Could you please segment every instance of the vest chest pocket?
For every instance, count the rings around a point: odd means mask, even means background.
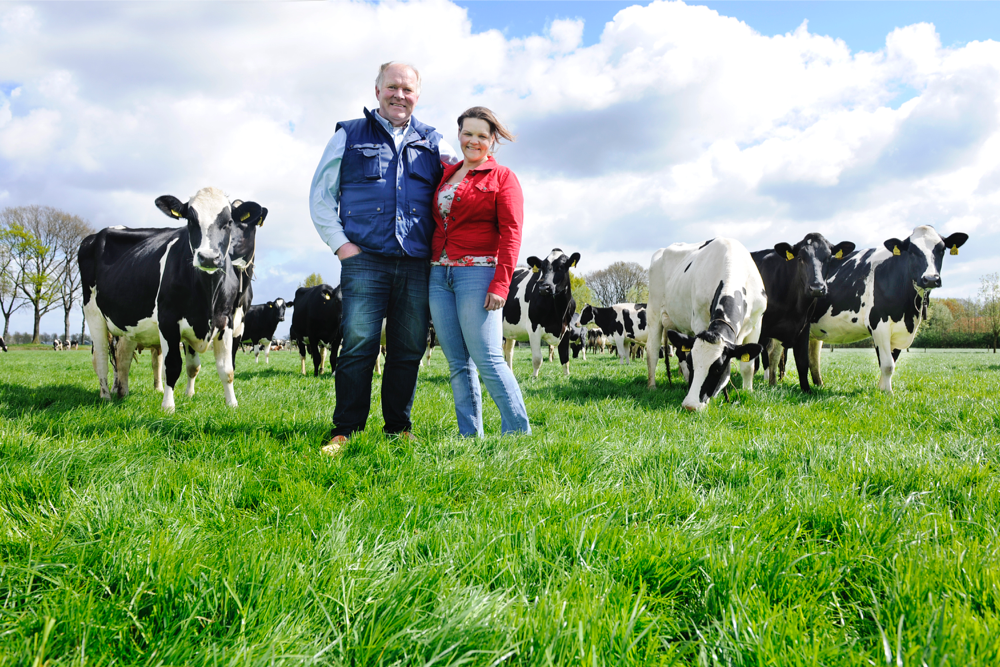
[[[381,151],[379,144],[353,144],[345,152],[342,173],[342,179],[352,182],[358,182],[368,180],[377,180],[382,178]]]
[[[430,147],[424,143],[408,144],[406,151],[410,175],[433,185],[437,185],[443,171],[440,165],[440,159]]]

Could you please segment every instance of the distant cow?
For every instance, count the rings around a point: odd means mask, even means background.
[[[220,189],[203,188],[186,203],[168,195],[157,198],[155,205],[169,217],[188,221],[185,227],[160,229],[107,228],[84,239],[79,252],[85,316],[95,341],[107,341],[109,333],[121,338],[115,346],[116,359],[114,385],[108,390],[108,345],[94,345],[94,364],[99,380],[101,398],[110,399],[112,391],[122,397],[128,395],[128,371],[137,345],[161,350],[167,378],[161,407],[170,413],[175,409],[174,392],[185,355],[188,378],[187,395],[193,395],[195,378],[200,368],[199,354],[212,347],[227,406],[236,407],[231,356],[234,313],[240,286],[229,253],[235,220],[248,211],[261,208],[251,201],[234,208]]]
[[[605,338],[602,330],[599,327],[587,330],[587,342],[589,351],[596,353],[605,351]]]
[[[629,363],[632,355],[631,351],[626,351],[627,342],[633,341],[644,345],[647,340],[646,304],[622,303],[607,307],[596,307],[588,304],[581,313],[581,324],[596,323],[605,336],[612,339],[619,355],[619,363],[624,364]]]
[[[244,328],[239,340],[240,344],[247,343],[252,344],[256,363],[259,363],[259,355],[262,348],[265,354],[265,360],[269,365],[269,353],[272,347],[272,339],[279,323],[284,321],[286,308],[294,306],[294,302],[285,302],[282,298],[262,304],[249,306],[244,319]]]
[[[888,239],[881,248],[864,249],[850,254],[835,268],[828,281],[829,292],[817,305],[811,326],[810,363],[814,383],[821,386],[820,351],[822,343],[845,344],[873,337],[881,372],[878,387],[884,391],[892,393],[891,379],[900,350],[909,348],[922,321],[926,319],[931,290],[941,286],[941,265],[946,250],[955,255],[968,238],[968,234],[957,232],[943,239],[931,226],[918,226],[906,240]]]
[[[61,351],[63,348],[62,341],[58,339],[54,339],[52,343],[53,349],[55,351]]]
[[[794,246],[783,242],[770,249],[755,251],[751,255],[759,271],[767,293],[767,307],[762,322],[761,343],[766,345],[765,339],[774,339],[782,345],[770,346],[771,358],[765,357],[766,374],[771,385],[776,384],[778,366],[783,353],[781,346],[793,349],[801,390],[809,393],[808,367],[809,324],[818,300],[827,294],[827,276],[855,247],[855,243],[843,242],[833,246],[819,233],[810,233]]]
[[[3,352],[8,352],[8,349],[2,337],[0,337],[0,350],[1,348]]]
[[[334,288],[326,284],[296,289],[290,336],[290,343],[297,344],[301,359],[301,372],[306,375],[306,351],[308,350],[314,365],[314,376],[318,377],[322,373],[328,350],[330,354],[331,373],[335,373],[342,336],[341,322],[342,316],[342,293],[340,287]]]
[[[581,354],[584,361],[586,362],[587,330],[579,324],[580,320],[580,314],[574,313],[571,319],[570,325],[565,335],[569,337],[571,350],[573,359],[579,358]]]
[[[563,366],[565,374],[569,375],[569,337],[564,336],[576,307],[571,291],[569,269],[576,266],[580,258],[579,252],[567,257],[560,248],[554,248],[544,261],[532,256],[527,259],[530,268],[516,268],[513,275],[509,295],[503,309],[503,320],[504,352],[509,366],[513,369],[513,349],[515,341],[529,341],[532,353],[533,377],[537,377],[542,361],[541,343],[558,346],[560,362]]]
[[[234,341],[244,341],[244,320],[253,300],[252,281],[254,277],[255,239],[257,228],[262,226],[268,214],[268,208],[256,206],[241,210],[240,214],[234,221],[233,235],[229,252],[239,285],[238,294],[234,316]],[[240,200],[234,200],[232,206],[237,209],[244,203]],[[241,345],[237,344],[233,346],[233,362],[235,367],[235,351]]]
[[[720,238],[700,244],[675,243],[654,253],[649,270],[648,344],[657,349],[666,329],[670,344],[679,348],[678,360],[690,388],[682,404],[689,411],[702,410],[713,397],[725,389],[730,381],[730,361],[739,359],[744,389],[752,392],[753,360],[763,351],[758,341],[767,300],[762,279],[748,251],[737,240]],[[658,352],[647,354],[648,387],[655,388],[655,373],[659,358]]]

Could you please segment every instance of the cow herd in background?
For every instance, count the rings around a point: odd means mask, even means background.
[[[682,407],[699,411],[721,392],[728,396],[732,360],[738,362],[744,390],[752,391],[754,371],[762,365],[767,380],[773,385],[786,348],[792,350],[802,391],[822,383],[819,361],[822,343],[843,344],[873,337],[881,375],[877,386],[889,393],[895,362],[901,350],[908,349],[927,314],[930,290],[941,286],[941,266],[945,251],[955,255],[968,238],[963,232],[942,237],[930,226],[918,226],[907,239],[887,239],[882,247],[859,250],[850,241],[832,245],[819,233],[810,234],[794,245],[783,242],[752,253],[735,239],[717,238],[697,244],[676,243],[653,253],[649,268],[649,302],[584,307],[579,314],[570,287],[570,271],[581,259],[556,247],[543,259],[533,256],[515,270],[503,312],[504,355],[512,368],[515,341],[530,344],[534,378],[540,373],[544,342],[568,375],[570,356],[611,349],[623,364],[646,352],[649,389],[655,388],[658,359],[665,359],[668,382],[672,383],[670,360],[674,354],[688,389]],[[204,188],[185,203],[169,195],[157,198],[156,206],[170,218],[187,220],[184,227],[145,229],[109,227],[84,239],[79,250],[85,316],[95,342],[93,360],[102,398],[128,395],[128,371],[136,351],[151,350],[154,387],[163,392],[162,409],[174,411],[174,390],[184,367],[187,377],[186,395],[192,396],[202,354],[212,347],[227,406],[238,405],[233,386],[236,348],[249,344],[258,362],[261,350],[268,364],[276,330],[290,307],[293,312],[288,344],[298,346],[304,375],[307,351],[318,377],[328,361],[334,374],[341,340],[342,295],[340,289],[325,284],[297,289],[294,299],[252,304],[256,233],[268,211],[255,202],[231,201],[217,188]],[[108,355],[113,355],[114,379],[108,386]]]

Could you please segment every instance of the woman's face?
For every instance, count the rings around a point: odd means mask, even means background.
[[[479,162],[486,159],[493,142],[489,124],[484,120],[476,118],[465,118],[459,133],[460,146],[465,159],[471,162]]]

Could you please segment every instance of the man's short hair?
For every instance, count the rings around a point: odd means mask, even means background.
[[[410,69],[415,74],[417,90],[415,91],[419,94],[421,87],[421,77],[419,71],[412,65],[408,63],[399,61],[389,61],[380,65],[380,70],[375,83],[381,89],[383,86],[383,81],[384,73],[391,65],[401,65]]]

